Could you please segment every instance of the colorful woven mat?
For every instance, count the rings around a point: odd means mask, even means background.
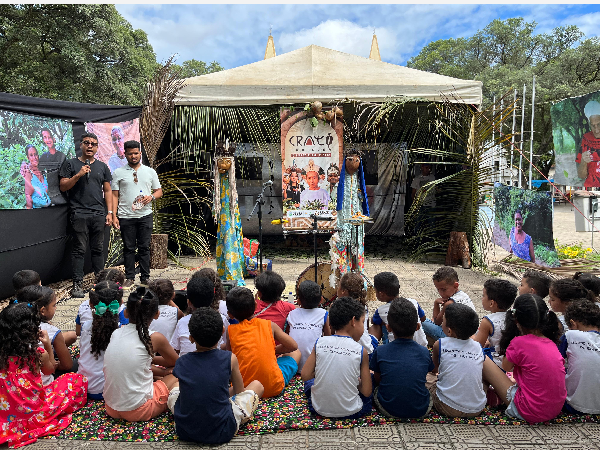
[[[373,410],[371,414],[360,419],[352,420],[337,420],[311,415],[307,408],[307,402],[303,392],[303,384],[299,376],[295,376],[280,396],[261,401],[253,419],[240,428],[238,435],[252,435],[303,429],[332,429],[358,427],[404,422],[415,423],[420,422],[429,423],[489,425],[521,425],[525,422],[512,419],[504,415],[504,408],[486,408],[481,416],[469,419],[455,419],[442,416],[433,411],[426,418],[401,420],[387,419]],[[127,441],[168,441],[177,440],[172,413],[167,412],[148,422],[134,423],[113,419],[106,414],[103,401],[88,401],[87,405],[73,415],[73,420],[70,426],[61,432],[57,437],[63,439]],[[551,423],[580,423],[585,422],[600,423],[600,416],[581,416],[562,414]]]

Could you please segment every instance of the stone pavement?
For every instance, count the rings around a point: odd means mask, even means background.
[[[310,430],[292,431],[274,434],[236,437],[228,444],[216,448],[245,449],[333,449],[337,450],[354,449],[473,449],[489,450],[500,449],[600,449],[600,424],[561,424],[533,426],[490,426],[417,423],[419,424],[398,424],[338,430]],[[431,314],[433,300],[438,296],[430,278],[438,265],[427,263],[411,263],[397,259],[366,258],[366,272],[371,277],[382,271],[393,271],[400,279],[402,296],[416,298],[427,314]],[[30,450],[68,450],[79,448],[90,450],[114,450],[187,449],[200,446],[179,442],[137,443],[122,443],[107,441],[81,441],[49,439],[43,439],[30,446]],[[575,233],[574,216],[569,205],[558,205],[555,209],[554,228],[555,237],[562,244],[581,242],[586,246],[590,246],[591,232]],[[290,291],[295,292],[295,284],[300,273],[313,262],[310,258],[291,258],[273,257],[273,269],[280,273],[286,281],[286,294]],[[471,297],[481,317],[484,312],[481,306],[482,285],[489,276],[480,271],[457,268],[461,288]],[[67,299],[59,303],[54,322],[64,330],[74,329],[74,320],[81,299]],[[172,279],[177,290],[184,286],[192,272],[171,264],[167,269],[151,271],[152,278],[162,277]],[[190,258],[184,261],[187,266],[199,268],[201,261]],[[504,257],[501,249],[496,248],[496,259]],[[371,302],[369,306],[372,314],[379,302]],[[215,260],[206,262],[205,266],[215,268]],[[249,279],[246,284],[253,290],[253,281]],[[600,234],[593,237],[597,240],[600,248]],[[514,282],[519,282],[506,276]]]

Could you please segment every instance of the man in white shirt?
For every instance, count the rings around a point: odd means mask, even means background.
[[[149,167],[141,164],[141,158],[140,143],[136,141],[127,141],[124,145],[125,154],[128,164],[115,170],[111,185],[113,197],[113,204],[118,205],[113,214],[113,227],[120,229],[124,248],[125,281],[123,287],[129,288],[134,285],[136,250],[139,257],[140,275],[140,284],[146,285],[150,276],[150,242],[153,226],[152,203],[163,195],[156,171]]]

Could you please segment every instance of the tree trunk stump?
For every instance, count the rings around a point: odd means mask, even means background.
[[[168,242],[168,234],[151,234],[150,253],[150,269],[165,269],[168,265],[168,254],[167,250]]]
[[[465,232],[460,232],[452,231],[450,235],[450,239],[446,256],[445,265],[449,266],[460,265],[465,269],[471,268],[471,262],[469,246],[466,234]]]

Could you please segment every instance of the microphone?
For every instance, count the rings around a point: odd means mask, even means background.
[[[89,167],[90,167],[90,163],[89,159],[86,159],[85,164]],[[89,180],[90,174],[88,171],[86,175],[88,182]]]
[[[289,223],[289,221],[290,220],[281,218],[281,219],[272,220],[270,224],[277,225],[284,223]]]

